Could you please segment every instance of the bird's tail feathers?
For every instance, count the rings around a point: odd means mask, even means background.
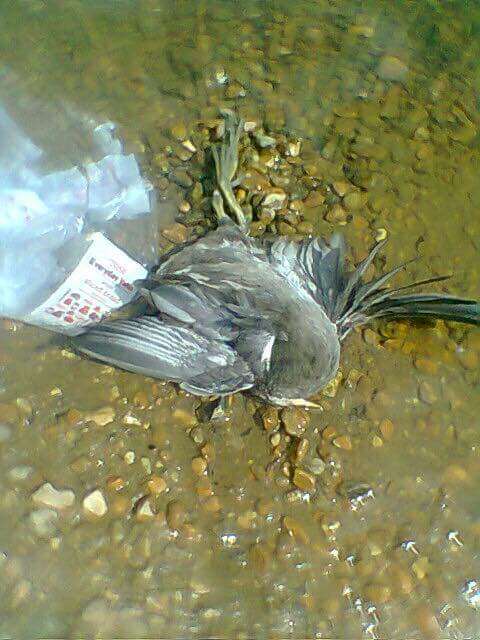
[[[362,277],[386,241],[378,243],[364,260],[350,273],[346,270],[343,241],[340,236],[333,236],[325,252],[325,246],[317,261],[315,273],[319,289],[322,293],[319,301],[332,321],[336,322],[341,338],[345,337],[352,328],[364,324],[373,319],[384,317],[394,319],[438,319],[480,325],[480,303],[474,300],[464,299],[441,293],[403,293],[416,287],[446,280],[450,275],[433,277],[408,284],[399,288],[389,289],[384,285],[409,263],[404,263],[394,268],[371,282],[363,283]]]

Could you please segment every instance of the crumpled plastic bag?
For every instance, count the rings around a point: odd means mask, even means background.
[[[91,133],[95,157],[104,154],[99,161],[46,174],[39,168],[43,152],[31,142],[5,111],[0,107],[0,258],[0,316],[29,320],[30,316],[41,319],[33,322],[55,330],[55,317],[44,322],[47,312],[38,306],[51,299],[56,290],[62,291],[62,305],[65,298],[65,282],[74,282],[81,292],[76,294],[89,299],[88,305],[108,313],[110,304],[114,308],[124,302],[130,285],[122,276],[122,269],[128,269],[137,278],[158,259],[157,234],[157,221],[152,212],[154,200],[152,186],[142,178],[135,156],[123,154],[123,144],[114,136],[115,126],[109,122],[95,127]],[[82,257],[91,245],[95,247],[95,266],[82,263]],[[120,295],[109,289],[114,276],[124,288]],[[74,279],[70,278],[81,263],[81,271],[91,284],[83,283],[78,273]],[[98,312],[92,312],[89,317],[99,319]],[[95,295],[103,299],[95,303]],[[136,292],[132,285],[131,296]],[[77,261],[72,265],[72,255]],[[64,332],[59,323],[58,330]]]

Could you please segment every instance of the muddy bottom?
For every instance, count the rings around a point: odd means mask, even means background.
[[[465,638],[478,636],[480,599],[479,329],[443,323],[376,323],[349,336],[343,346],[340,375],[316,397],[319,409],[275,409],[243,395],[234,396],[228,421],[208,420],[207,401],[181,392],[174,385],[119,371],[75,356],[59,338],[39,329],[4,319],[0,325],[0,635],[23,637],[63,637],[380,638]],[[368,275],[372,277],[411,257],[418,257],[397,282],[449,273],[456,275],[436,289],[479,299],[480,165],[478,99],[480,14],[462,3],[393,3],[386,11],[382,3],[264,2],[102,2],[32,0],[7,3],[0,10],[4,28],[0,34],[0,101],[58,167],[72,166],[86,155],[80,124],[89,119],[118,121],[127,151],[135,152],[166,213],[161,222],[162,252],[212,227],[208,146],[223,137],[219,108],[235,108],[247,122],[241,145],[241,178],[235,194],[251,223],[252,236],[274,233],[296,237],[342,231],[349,242],[351,263],[359,262],[378,239],[390,240]]]

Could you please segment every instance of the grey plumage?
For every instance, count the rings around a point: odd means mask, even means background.
[[[344,243],[340,235],[334,235],[328,243],[319,238],[309,238],[299,242],[284,238],[257,240],[247,236],[243,215],[231,192],[231,183],[237,164],[236,158],[240,128],[229,122],[227,141],[215,156],[220,193],[214,193],[214,207],[219,220],[218,228],[164,260],[155,273],[143,283],[141,291],[153,314],[133,319],[105,322],[74,340],[75,347],[88,355],[131,371],[178,382],[185,390],[201,395],[224,395],[248,389],[255,394],[277,404],[303,404],[335,375],[338,367],[341,341],[353,327],[378,317],[434,317],[480,324],[480,308],[478,303],[439,294],[401,294],[406,289],[440,279],[435,278],[394,290],[386,290],[385,285],[404,265],[367,284],[363,283],[362,276],[383,244],[378,244],[352,274],[346,271]],[[236,216],[238,226],[223,212],[223,200]]]

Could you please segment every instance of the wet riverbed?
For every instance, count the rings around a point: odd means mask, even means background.
[[[338,379],[316,398],[321,409],[277,411],[247,397],[235,396],[229,422],[208,422],[203,402],[168,385],[77,358],[49,333],[9,321],[0,322],[0,632],[1,636],[204,637],[464,638],[478,636],[480,596],[479,330],[441,323],[376,323],[346,339]],[[361,260],[377,239],[390,239],[370,276],[415,256],[421,258],[408,267],[408,279],[454,272],[438,289],[479,298],[480,168],[478,96],[480,88],[480,13],[467,2],[261,2],[139,0],[135,2],[16,0],[0,7],[0,100],[37,145],[45,149],[53,166],[64,168],[83,160],[89,152],[82,133],[85,120],[112,120],[157,191],[163,215],[161,250],[203,232],[210,224],[208,146],[222,136],[220,107],[235,108],[245,119],[238,198],[252,219],[252,233],[301,234],[343,232],[350,243],[352,262]]]

